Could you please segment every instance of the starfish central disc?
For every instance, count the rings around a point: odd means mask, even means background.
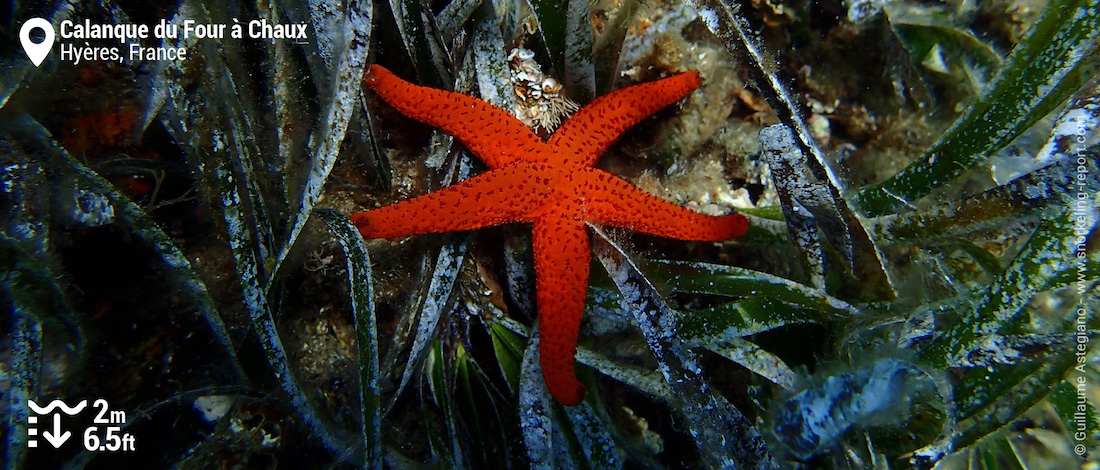
[[[592,167],[605,150],[627,129],[657,111],[683,98],[701,84],[698,74],[691,72],[625,88],[601,97],[578,111],[545,143],[513,115],[471,96],[414,85],[399,78],[383,67],[372,65],[363,80],[382,100],[410,118],[435,126],[457,138],[490,167],[488,171],[444,189],[384,207],[350,216],[364,238],[396,238],[416,234],[461,231],[514,222],[533,223],[537,307],[540,329],[540,362],[547,387],[554,398],[566,405],[577,405],[584,397],[584,387],[575,377],[574,358],[585,301],[589,271],[590,247],[585,222],[594,222],[658,236],[684,240],[719,241],[740,237],[749,227],[744,215],[708,216],[675,205],[640,190],[615,175]]]

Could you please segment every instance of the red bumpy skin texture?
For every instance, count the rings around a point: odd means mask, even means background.
[[[740,237],[747,231],[748,221],[740,213],[716,217],[696,213],[641,191],[615,175],[592,167],[605,150],[628,128],[657,111],[680,100],[700,85],[700,78],[694,71],[625,88],[599,98],[573,115],[546,143],[509,113],[471,96],[413,85],[396,77],[384,68],[373,64],[363,80],[381,99],[408,117],[435,126],[456,137],[489,166],[491,170],[450,187],[385,207],[350,216],[364,238],[396,238],[416,234],[462,231],[513,222],[532,223],[540,336],[540,362],[547,387],[554,398],[567,406],[582,402],[585,390],[574,374],[574,358],[587,289],[590,252],[586,221],[682,240],[719,241]]]

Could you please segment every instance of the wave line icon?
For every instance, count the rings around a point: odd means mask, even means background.
[[[66,406],[66,403],[61,400],[54,400],[44,407],[39,406],[34,400],[28,400],[28,407],[37,414],[42,415],[52,413],[55,409],[59,409],[66,414],[71,416],[81,412],[87,407],[87,400],[83,400],[73,407]]]

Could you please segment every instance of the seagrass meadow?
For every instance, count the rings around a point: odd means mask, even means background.
[[[1100,469],[1100,367],[1095,346],[1100,320],[1100,4],[1095,0],[400,0],[134,1],[8,1],[0,9],[0,454],[3,469],[159,468],[782,469]],[[584,150],[551,140],[558,129],[588,136],[615,131],[612,117],[652,103],[620,90],[661,80],[676,84],[684,99],[638,115],[590,170],[713,220],[748,220],[747,233],[729,241],[684,241],[644,227],[655,207],[578,193],[574,232],[589,244],[567,268],[547,263],[539,251],[560,241],[530,219],[488,217],[509,205],[458,193],[522,155],[502,151],[521,148]],[[569,373],[556,310],[546,309],[549,269],[589,272],[573,360],[580,398],[555,388]],[[365,73],[383,68],[410,84],[477,97],[508,119],[509,132],[461,109],[405,108]],[[450,231],[447,215],[373,210],[436,193],[461,195],[450,210],[477,207],[481,229]],[[380,213],[395,225],[433,219],[441,226],[377,240],[363,224]],[[119,38],[73,25],[147,25],[148,34]],[[598,223],[611,205],[632,223]],[[544,372],[540,351],[552,351],[555,370]],[[52,43],[40,64],[30,49]],[[42,17],[54,31],[23,26]]]

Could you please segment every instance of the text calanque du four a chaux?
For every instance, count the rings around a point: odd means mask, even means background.
[[[306,39],[306,24],[276,24],[260,18],[243,24],[235,19],[232,24],[202,23],[189,19],[178,23],[161,20],[157,25],[137,24],[98,24],[86,19],[81,21],[63,20],[58,27],[59,37],[66,40],[116,40],[128,48],[125,57],[117,46],[94,46],[86,42],[79,44],[61,42],[60,47],[61,60],[78,64],[82,61],[100,60],[121,62],[124,58],[130,60],[181,60],[187,58],[187,49],[182,46],[170,46],[148,47],[139,42],[151,37],[161,39],[227,39]]]

